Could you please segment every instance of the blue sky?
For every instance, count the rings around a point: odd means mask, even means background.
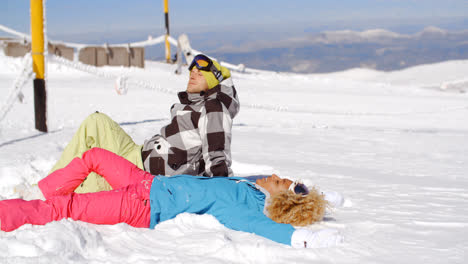
[[[355,21],[373,21],[377,19],[385,19],[395,21],[423,20],[427,21],[440,18],[464,18],[468,21],[468,0],[310,0],[202,0],[198,1],[188,0],[170,0],[170,11],[171,29],[180,31],[186,28],[221,29],[226,26],[239,25],[267,25],[300,26],[306,27],[315,23],[329,23],[340,20]],[[47,31],[52,34],[100,32],[108,31],[157,29],[161,31],[164,24],[163,7],[163,0],[81,0],[77,1],[59,0],[47,0]],[[0,0],[0,24],[25,32],[29,32],[29,0]],[[371,28],[373,22],[369,22]]]

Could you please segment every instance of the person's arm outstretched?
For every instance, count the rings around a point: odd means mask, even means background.
[[[334,246],[343,242],[343,237],[338,230],[328,228],[319,230],[311,230],[302,228],[296,229],[290,224],[277,223],[259,211],[250,210],[242,206],[238,206],[226,209],[223,213],[215,217],[223,224],[230,229],[252,233],[269,239],[279,243],[289,245],[295,248],[318,248]]]
[[[291,245],[291,237],[295,230],[293,226],[289,224],[284,224],[278,223],[269,218],[261,212],[259,211],[249,209],[244,206],[239,205],[225,209],[215,216],[222,224],[231,229],[241,231],[252,233],[269,239],[282,244]]]

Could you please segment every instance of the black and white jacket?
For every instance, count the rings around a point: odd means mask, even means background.
[[[171,124],[161,128],[160,133],[145,141],[142,150],[142,158],[145,170],[154,175],[172,175],[183,174],[209,176],[232,176],[231,163],[231,133],[233,119],[239,111],[239,101],[234,86],[226,86],[221,84],[205,92],[198,94],[183,92],[178,93],[180,103],[174,104],[171,108]]]

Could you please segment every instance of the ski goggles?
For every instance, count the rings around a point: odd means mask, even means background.
[[[309,191],[306,185],[301,182],[301,181],[296,180],[289,186],[289,190],[295,193],[295,194],[299,194],[304,195],[304,196],[309,194]]]
[[[199,70],[203,71],[212,72],[216,79],[220,82],[224,79],[223,78],[221,71],[217,69],[212,60],[206,56],[202,54],[198,54],[200,55],[195,56],[193,60],[188,69],[189,69],[190,72],[195,67]]]

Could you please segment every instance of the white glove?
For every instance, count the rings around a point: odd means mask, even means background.
[[[344,240],[343,236],[339,232],[338,230],[334,229],[325,229],[317,231],[314,231],[306,229],[296,229],[293,233],[291,240],[291,246],[295,248],[321,248],[334,246],[339,244],[343,242]]]
[[[324,199],[329,202],[329,203],[333,208],[337,208],[343,206],[344,202],[344,198],[343,197],[340,193],[333,191],[323,191],[322,194],[324,195]]]

